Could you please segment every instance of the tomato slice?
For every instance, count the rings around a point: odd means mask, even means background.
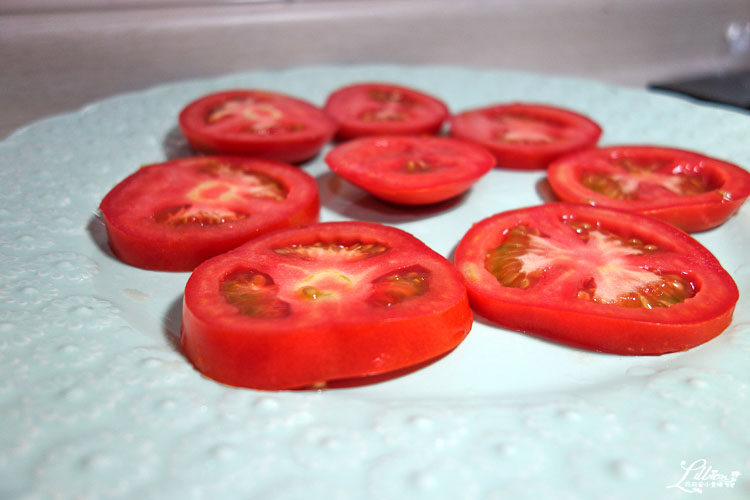
[[[594,146],[598,141],[602,131],[599,125],[588,117],[572,111],[547,105],[520,103],[514,103],[489,106],[463,112],[453,117],[450,124],[450,132],[453,137],[479,143],[495,155],[498,167],[514,169],[545,169],[551,161],[561,156]]]
[[[491,154],[479,146],[449,138],[422,136],[376,136],[356,139],[337,146],[328,153],[325,161],[334,172],[377,197],[390,202],[413,205],[428,204],[446,200],[462,193],[468,189],[494,166],[495,160]]]
[[[463,238],[456,250],[455,263],[465,280],[472,306],[477,313],[502,326],[539,335],[565,343],[597,351],[624,354],[659,354],[685,350],[714,338],[730,324],[739,293],[735,283],[713,255],[690,236],[668,224],[639,214],[576,204],[554,203],[497,214],[474,225]]]
[[[144,166],[117,185],[105,196],[100,206],[112,251],[123,262],[146,269],[172,271],[189,271],[206,259],[229,250],[263,233],[278,228],[316,222],[320,207],[316,180],[295,166],[272,161],[235,157],[197,157]]]
[[[179,126],[193,149],[208,154],[220,154],[243,155],[294,163],[302,162],[316,155],[323,146],[332,139],[337,126],[321,109],[303,100],[283,94],[261,90],[240,90],[223,91],[204,96],[188,104],[179,115]]]
[[[331,222],[280,230],[257,238],[230,252],[206,261],[193,272],[185,288],[181,342],[185,353],[198,370],[209,377],[229,385],[272,390],[320,386],[329,381],[387,373],[434,358],[451,350],[464,339],[472,326],[472,314],[461,278],[450,262],[404,231],[375,223],[357,222]]]
[[[441,100],[414,89],[387,83],[368,82],[350,85],[334,91],[328,98],[324,108],[327,113],[336,120],[339,126],[337,135],[339,139],[349,139],[357,137],[375,135],[409,135],[432,134],[439,132],[444,122],[449,116],[448,108]]]
[[[551,187],[562,200],[633,211],[666,221],[688,232],[703,231],[720,225],[736,212],[750,194],[750,174],[738,166],[693,152],[678,149],[652,146],[614,146],[590,150],[562,158],[551,164],[547,174]]]

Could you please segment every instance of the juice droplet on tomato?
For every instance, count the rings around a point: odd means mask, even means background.
[[[242,314],[260,318],[280,318],[290,315],[290,305],[277,297],[278,289],[270,275],[253,270],[241,270],[230,274],[220,283],[220,291],[229,304],[233,305]]]
[[[373,290],[369,297],[369,302],[377,306],[384,307],[389,307],[405,301],[410,298],[422,295],[428,291],[431,272],[420,266],[413,266],[408,268],[384,275],[378,278],[372,282]]]

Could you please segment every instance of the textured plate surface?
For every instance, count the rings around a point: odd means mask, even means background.
[[[750,266],[750,209],[746,206],[721,228],[697,235],[737,281],[741,295],[732,326],[718,338],[688,352],[655,357],[623,357],[585,352],[491,326],[478,318],[468,339],[446,358],[406,376],[364,387],[311,392],[265,393],[222,386],[196,373],[178,349],[182,291],[189,274],[144,271],[120,264],[110,253],[96,206],[107,191],[140,165],[191,154],[176,127],[176,115],[186,103],[205,93],[233,87],[265,88],[302,96],[320,105],[334,88],[354,81],[377,80],[408,84],[439,96],[455,111],[495,102],[519,100],[557,104],[583,112],[604,125],[602,144],[653,143],[696,150],[750,167],[750,116],[663,96],[584,81],[442,67],[357,66],[300,68],[281,72],[256,72],[175,84],[99,102],[77,112],[42,121],[15,133],[0,145],[0,497],[5,498],[285,499],[510,498],[681,498],[695,487],[714,498],[746,498],[750,493],[750,306]],[[324,221],[355,219],[383,222],[407,230],[447,257],[472,223],[496,212],[543,202],[544,174],[494,170],[464,196],[436,207],[403,209],[380,202],[328,172],[320,156],[302,167],[319,180]]]

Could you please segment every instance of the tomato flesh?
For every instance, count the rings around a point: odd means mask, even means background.
[[[493,156],[481,147],[469,143],[448,138],[436,137],[375,136],[355,139],[337,146],[328,153],[325,161],[334,172],[377,197],[390,202],[413,205],[436,203],[456,196],[466,191],[495,165]]]
[[[317,224],[275,231],[205,262],[193,272],[185,289],[181,343],[187,356],[199,371],[211,378],[230,385],[273,390],[320,386],[332,380],[368,377],[410,367],[444,354],[460,343],[472,327],[472,314],[462,281],[452,264],[409,234],[395,228],[364,222],[338,222]]]
[[[193,149],[208,154],[223,154],[242,155],[293,163],[304,161],[314,156],[334,136],[336,125],[322,110],[303,100],[283,94],[259,90],[230,90],[207,95],[188,104],[180,113],[179,126]]]
[[[117,257],[124,262],[141,268],[170,271],[189,271],[208,258],[231,249],[254,237],[274,229],[317,221],[320,206],[316,180],[296,167],[277,162],[236,157],[200,157],[172,161],[143,167],[120,183],[107,194],[100,205],[111,248]]]
[[[330,95],[324,107],[325,111],[338,123],[337,138],[344,140],[365,136],[380,135],[409,135],[432,134],[438,133],[449,114],[447,106],[439,99],[414,89],[387,83],[366,82],[351,85],[338,89]]]
[[[707,341],[719,334],[730,324],[738,293],[736,285],[712,254],[688,235],[665,223],[638,214],[573,204],[555,203],[497,214],[478,223],[463,237],[456,251],[455,263],[465,280],[472,305],[476,312],[505,327],[539,335],[592,350],[624,354],[658,354],[684,350]]]
[[[495,105],[466,111],[451,117],[450,132],[453,137],[477,143],[487,149],[495,155],[498,167],[514,169],[545,169],[551,161],[561,156],[594,146],[601,135],[601,127],[588,117],[572,111],[552,106],[523,103]]]
[[[733,215],[750,195],[750,173],[735,165],[690,151],[653,146],[612,146],[587,151],[557,160],[548,168],[548,179],[554,191],[562,200],[633,211],[660,219],[688,232],[704,231],[722,224]]]

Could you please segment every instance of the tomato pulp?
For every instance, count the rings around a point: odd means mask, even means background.
[[[473,308],[479,314],[507,328],[540,335],[557,341],[592,350],[623,354],[659,354],[689,349],[719,335],[730,323],[739,292],[735,283],[711,253],[687,234],[661,221],[634,213],[567,203],[554,203],[497,214],[474,225],[462,239],[456,251],[455,262],[465,281]]]
[[[227,251],[258,235],[274,229],[317,221],[320,205],[315,179],[297,167],[277,162],[237,157],[197,157],[144,166],[121,182],[106,195],[100,206],[112,251],[123,262],[146,269],[172,271],[189,271],[208,258]]]
[[[334,172],[377,197],[390,202],[413,205],[434,203],[454,197],[468,189],[494,166],[495,160],[491,154],[479,146],[449,138],[422,136],[376,136],[356,139],[337,146],[328,153],[325,161]]]
[[[449,114],[447,106],[439,99],[411,88],[385,83],[368,82],[350,85],[336,90],[328,97],[324,109],[338,124],[337,138],[346,140],[356,137],[375,135],[409,135],[432,134],[438,133]]]
[[[453,137],[474,142],[486,148],[495,155],[498,167],[514,169],[545,169],[551,161],[561,156],[594,146],[598,141],[602,131],[600,126],[588,117],[573,111],[546,105],[521,103],[495,105],[467,111],[454,115],[450,123],[450,132]]]
[[[199,371],[211,378],[230,385],[273,390],[321,386],[327,381],[382,374],[420,363],[446,353],[462,341],[471,328],[472,314],[461,278],[451,263],[409,234],[396,228],[363,222],[332,222],[279,230],[257,238],[234,250],[205,262],[194,271],[185,288],[181,342],[185,353]]]
[[[220,154],[243,155],[294,163],[302,162],[316,155],[321,148],[332,139],[337,125],[321,109],[303,100],[280,93],[258,90],[229,90],[204,96],[188,104],[179,115],[179,126],[193,149],[208,154]]]
[[[750,194],[750,173],[733,164],[685,150],[653,146],[613,146],[589,150],[559,159],[550,165],[547,175],[553,190],[562,200],[633,211],[666,221],[687,232],[703,231],[722,224],[737,211]]]

